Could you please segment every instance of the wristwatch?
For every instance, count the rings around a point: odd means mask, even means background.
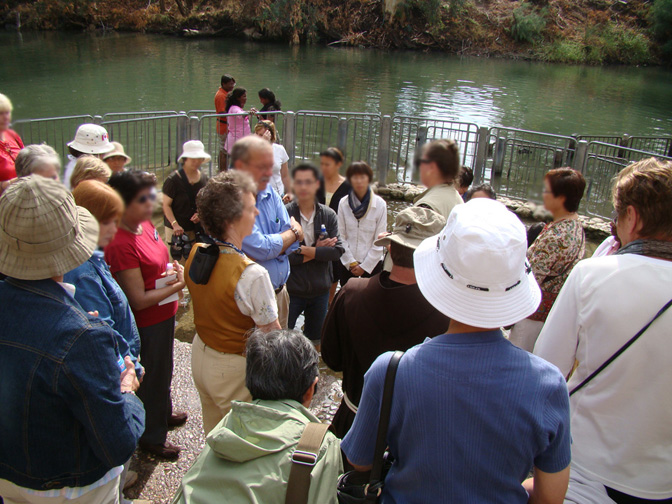
[[[303,247],[299,246],[295,253],[299,255],[303,254],[302,253],[302,248]]]
[[[121,391],[121,394],[129,394],[136,395],[135,391],[131,390],[127,390],[125,391]]]

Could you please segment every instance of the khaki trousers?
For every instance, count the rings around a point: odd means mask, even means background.
[[[288,293],[286,285],[276,295],[276,299],[278,310],[278,320],[280,324],[282,329],[288,329],[289,308],[290,302],[290,297]]]
[[[118,476],[104,485],[94,489],[75,499],[68,499],[64,496],[48,497],[43,497],[34,495],[27,492],[25,488],[20,487],[4,479],[0,479],[0,494],[4,500],[5,504],[119,504],[119,494],[120,476]]]
[[[193,378],[201,399],[204,431],[206,435],[218,424],[231,409],[231,400],[251,401],[251,396],[245,385],[246,359],[241,355],[219,352],[205,345],[196,333],[192,346],[192,370]]]

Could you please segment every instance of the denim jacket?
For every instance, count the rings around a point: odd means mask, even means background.
[[[86,486],[102,478],[111,468],[124,464],[131,456],[144,429],[145,414],[142,403],[134,394],[120,394],[120,372],[117,361],[118,350],[114,333],[106,323],[87,314],[68,292],[53,280],[27,281],[9,278],[0,283],[0,403],[0,477],[24,488],[43,490]]]
[[[124,293],[113,277],[108,266],[105,262],[103,252],[96,250],[90,259],[64,276],[64,281],[76,286],[75,299],[86,312],[98,311],[100,319],[104,321],[114,330],[121,357],[130,356],[135,366],[138,377],[142,376],[143,370],[138,361],[138,357],[140,353],[140,341],[139,334],[131,308]]]

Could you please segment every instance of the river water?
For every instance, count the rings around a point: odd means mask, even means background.
[[[111,33],[104,35],[69,33],[0,32],[3,55],[0,61],[0,91],[13,99],[16,119],[134,111],[211,109],[221,73],[231,73],[248,91],[248,106],[257,106],[256,91],[270,86],[282,101],[284,110],[329,110],[414,115],[474,122],[481,126],[506,126],[560,134],[622,134],[655,135],[672,133],[672,70],[657,68],[567,66],[497,59],[463,58],[438,53],[390,52],[356,48],[292,47],[282,44],[248,42],[222,38],[190,39],[157,35]]]

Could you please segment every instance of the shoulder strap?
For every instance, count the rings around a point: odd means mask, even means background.
[[[287,504],[307,504],[308,500],[310,485],[310,476],[313,468],[316,464],[321,446],[328,429],[328,425],[319,423],[309,423],[306,426],[294,452],[291,458],[292,463],[287,488],[285,502]]]
[[[376,442],[372,469],[369,484],[365,489],[367,502],[376,502],[382,492],[383,478],[384,455],[387,447],[387,436],[390,418],[394,387],[397,370],[401,359],[404,354],[402,351],[396,351],[392,356],[388,365],[385,380]]]
[[[661,316],[672,304],[672,300],[671,298],[647,324],[615,353],[596,370],[573,389],[569,393],[570,396],[577,392],[592,380],[629,347],[651,326],[653,322]]]

